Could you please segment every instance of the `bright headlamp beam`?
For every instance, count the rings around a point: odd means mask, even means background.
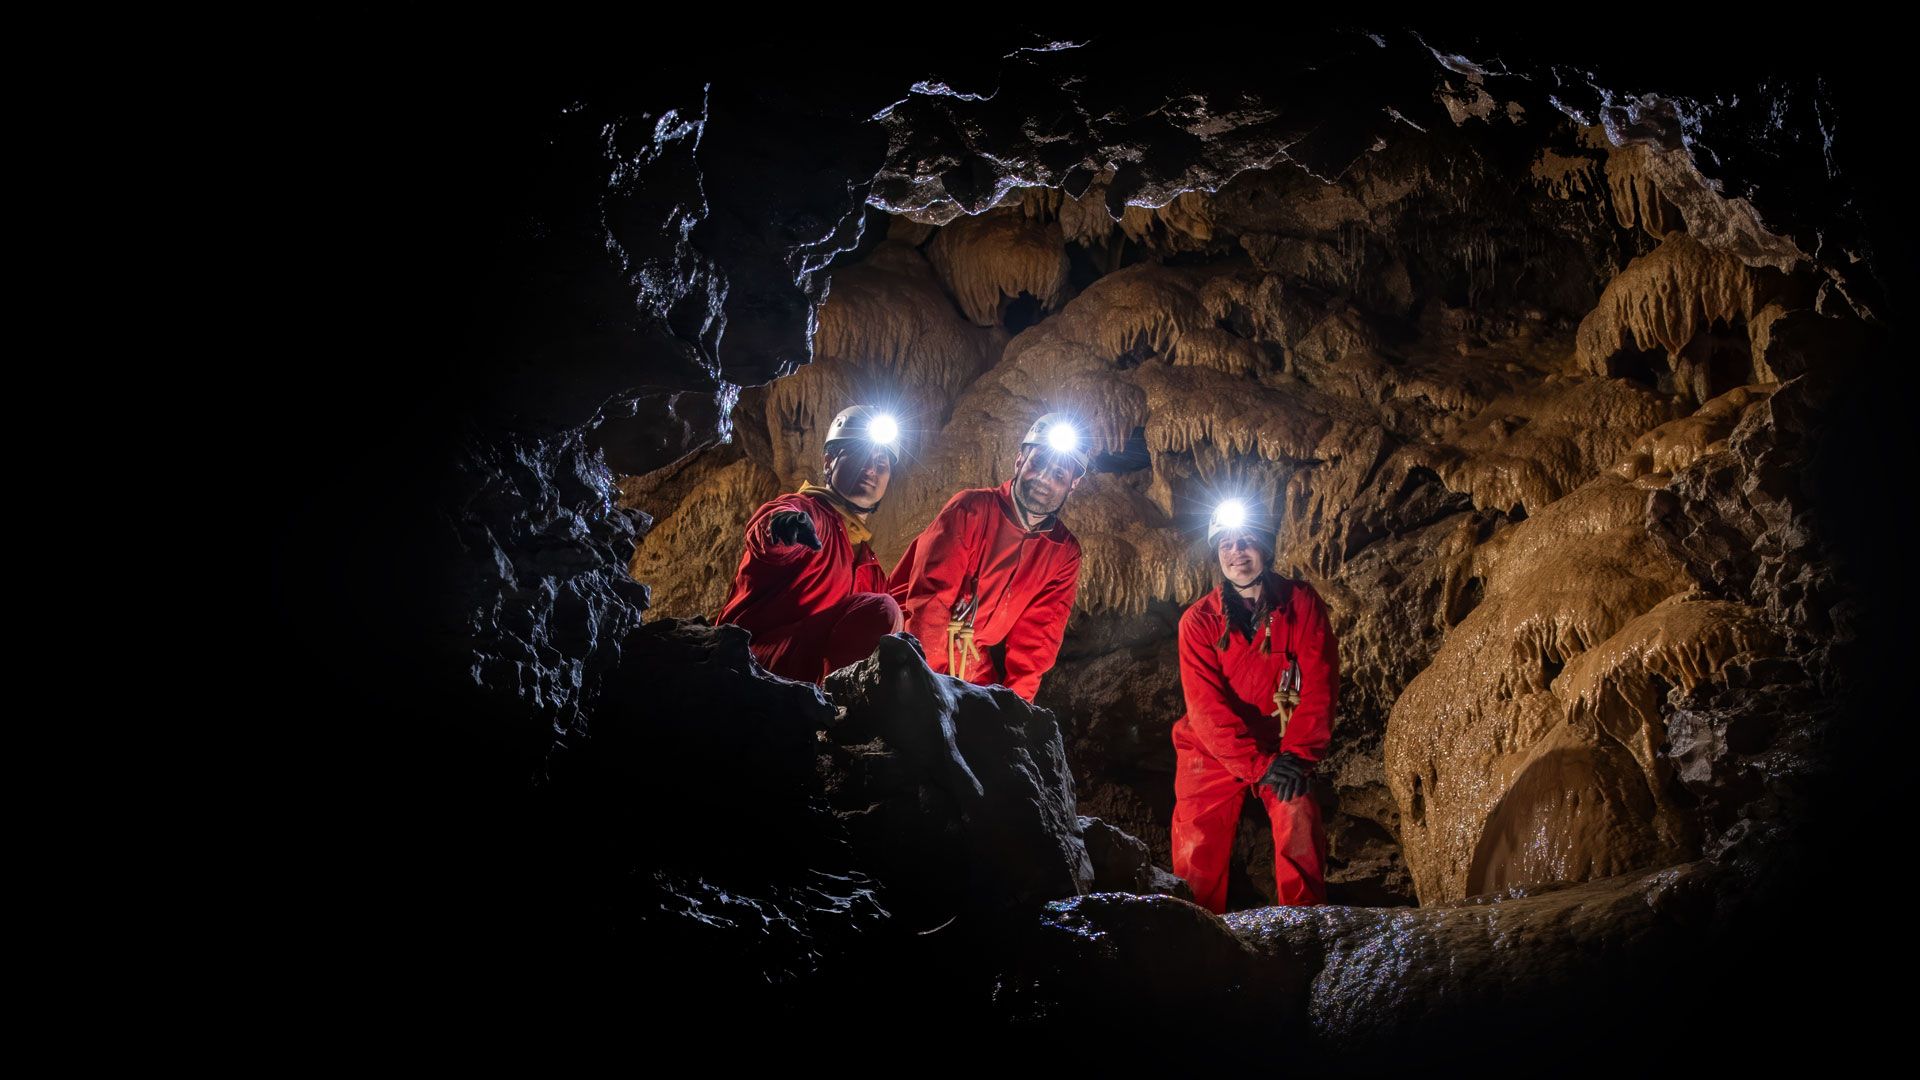
[[[1230,528],[1236,528],[1245,524],[1247,517],[1245,503],[1238,499],[1230,499],[1220,503],[1215,512],[1215,519],[1220,525]]]
[[[1077,433],[1071,425],[1063,423],[1054,424],[1048,431],[1047,438],[1049,446],[1054,450],[1060,452],[1070,452],[1076,450],[1078,441]]]
[[[899,429],[896,421],[890,414],[879,414],[870,421],[867,431],[869,439],[876,444],[889,445],[898,437]]]

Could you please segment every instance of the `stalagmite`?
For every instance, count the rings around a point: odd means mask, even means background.
[[[1402,838],[1422,901],[1454,899],[1522,882],[1602,876],[1691,856],[1696,840],[1686,815],[1672,802],[1656,749],[1665,738],[1659,716],[1667,686],[1688,690],[1734,661],[1772,654],[1783,645],[1757,612],[1726,602],[1689,599],[1693,580],[1647,533],[1643,494],[1611,469],[1476,550],[1470,567],[1485,596],[1444,640],[1430,666],[1409,684],[1392,709],[1386,748],[1389,783],[1403,814]],[[1700,411],[1699,425],[1716,424],[1754,396],[1743,391]]]

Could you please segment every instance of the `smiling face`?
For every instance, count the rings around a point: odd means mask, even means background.
[[[824,469],[827,485],[840,495],[858,506],[871,507],[878,504],[884,497],[890,480],[892,461],[890,452],[882,446],[862,441],[839,444],[826,454]]]
[[[1013,485],[1024,510],[1041,517],[1059,512],[1069,494],[1076,488],[1083,475],[1069,455],[1050,451],[1035,444],[1023,447],[1016,463]]]
[[[1229,529],[1220,536],[1217,545],[1218,560],[1223,576],[1235,586],[1246,587],[1258,579],[1267,567],[1267,555],[1251,531],[1244,529]]]

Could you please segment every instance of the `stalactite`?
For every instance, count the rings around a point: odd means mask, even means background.
[[[1667,766],[1657,753],[1666,733],[1662,715],[1667,687],[1677,687],[1682,694],[1716,678],[1730,663],[1780,654],[1785,644],[1758,610],[1734,603],[1692,598],[1683,594],[1670,597],[1627,623],[1604,641],[1569,660],[1554,684],[1555,697],[1566,706],[1568,723],[1605,734],[1629,750],[1651,783],[1665,781]]]
[[[1069,265],[1059,225],[1034,221],[1018,208],[996,208],[977,216],[962,217],[943,227],[927,249],[930,261],[967,318],[980,327],[998,325],[1003,302],[1025,294],[1033,297],[1044,311],[1055,311],[1067,300]]]
[[[766,422],[775,450],[775,470],[786,486],[817,476],[821,439],[834,414],[851,403],[874,403],[889,406],[901,417],[904,451],[918,455],[926,438],[940,427],[954,398],[988,366],[999,339],[957,317],[927,260],[906,243],[889,240],[879,245],[863,262],[837,271],[816,332],[814,361],[790,377],[776,381],[768,390]]]
[[[1618,223],[1622,229],[1639,228],[1655,239],[1662,239],[1670,231],[1685,228],[1685,223],[1678,211],[1661,193],[1648,165],[1652,148],[1642,143],[1612,149],[1607,156],[1605,168],[1611,203]]]
[[[1684,233],[1670,233],[1656,250],[1633,261],[1608,284],[1597,305],[1582,321],[1577,334],[1579,360],[1586,371],[1607,375],[1614,356],[1624,350],[1664,349],[1669,356],[1676,355],[1714,320],[1744,325],[1774,298],[1788,291],[1788,281],[1776,270],[1751,268],[1734,256],[1709,248]]]
[[[1106,194],[1114,173],[1107,171],[1096,176],[1088,189],[1077,199],[1055,189],[1030,188],[1022,192],[1021,213],[1039,223],[1057,223],[1064,240],[1091,248],[1103,247],[1117,234],[1156,253],[1202,250],[1215,235],[1210,197],[1204,192],[1182,192],[1162,207],[1128,205],[1117,222],[1107,210]]]
[[[1184,536],[1158,507],[1146,497],[1139,482],[1111,476],[1092,476],[1071,499],[1073,526],[1082,543],[1082,569],[1076,610],[1089,613],[1139,614],[1151,601],[1175,596],[1190,597],[1207,588],[1211,571],[1194,537]]]
[[[1184,452],[1204,442],[1230,455],[1254,455],[1270,460],[1305,460],[1339,452],[1361,430],[1358,423],[1335,426],[1347,410],[1329,397],[1300,384],[1288,390],[1253,383],[1217,368],[1157,365],[1142,366],[1134,380],[1145,391],[1148,419],[1145,425],[1148,448],[1155,453]]]
[[[1561,200],[1582,200],[1592,197],[1604,175],[1604,157],[1597,153],[1582,153],[1562,154],[1551,148],[1542,148],[1529,169],[1529,178],[1543,188],[1550,197]]]

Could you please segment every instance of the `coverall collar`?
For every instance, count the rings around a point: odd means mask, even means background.
[[[1038,535],[1051,542],[1060,543],[1065,542],[1065,528],[1057,513],[1048,515],[1037,528],[1029,529],[1025,527],[1012,494],[1012,479],[1010,478],[995,489],[1004,514],[1018,527],[1030,534]]]
[[[1260,579],[1261,590],[1256,598],[1249,600],[1240,596],[1234,584],[1223,576],[1217,594],[1223,625],[1223,632],[1215,647],[1225,651],[1233,634],[1237,629],[1250,644],[1254,641],[1256,634],[1281,606],[1283,598],[1281,579],[1270,568],[1262,572]]]
[[[871,539],[872,532],[865,522],[866,513],[853,505],[837,492],[826,486],[805,482],[796,494],[810,496],[825,502],[835,510],[843,520],[850,543],[858,545]]]
[[[1237,587],[1222,575],[1222,596],[1223,603],[1230,594],[1242,604],[1265,607],[1272,610],[1278,604],[1280,579],[1270,566],[1261,572],[1258,582],[1261,586],[1261,592],[1251,599],[1241,596]]]

